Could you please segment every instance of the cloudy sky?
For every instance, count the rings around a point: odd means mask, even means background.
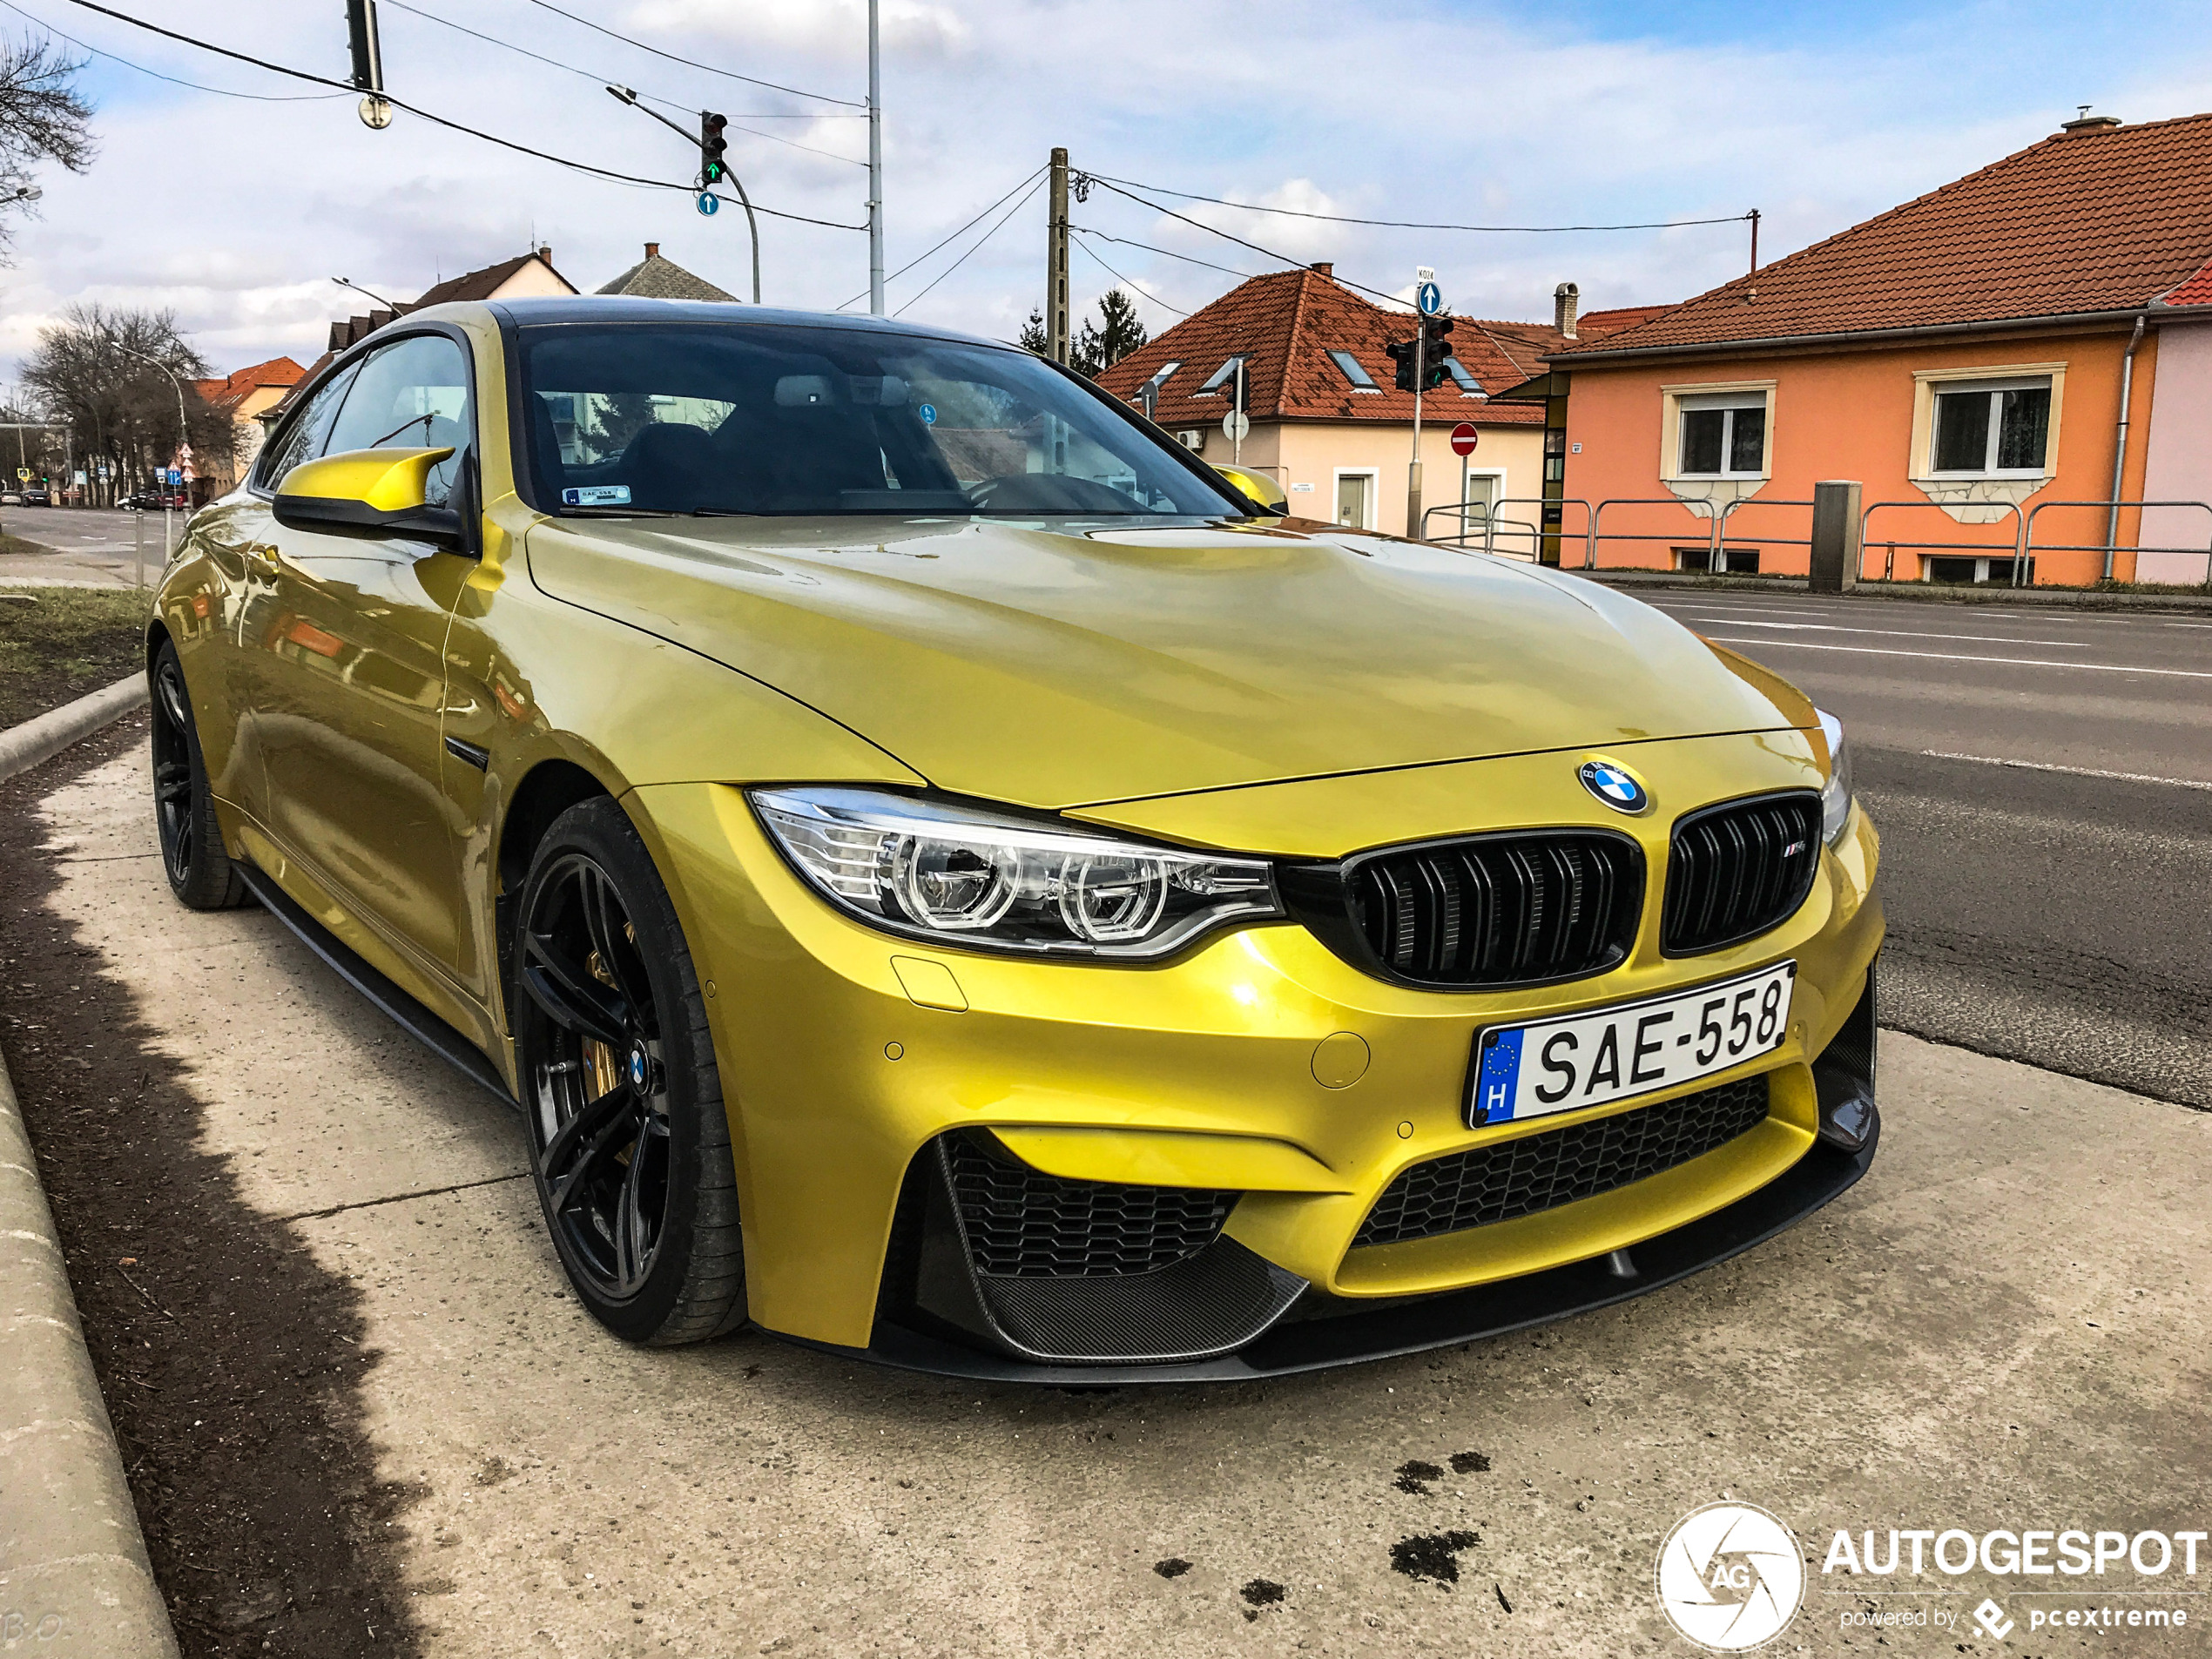
[[[1406,290],[1415,264],[1433,265],[1454,309],[1494,318],[1546,318],[1555,282],[1578,280],[1586,308],[1679,299],[1743,269],[1745,226],[1678,222],[1763,210],[1762,256],[1782,254],[2045,136],[2084,102],[2133,122],[2212,110],[2212,34],[2201,5],[1664,0],[1328,4],[1314,0],[884,0],[887,262],[902,267],[1011,190],[1009,203],[891,284],[890,308],[948,326],[1009,337],[1042,293],[1044,199],[1017,188],[1062,143],[1076,164],[1267,251],[1241,246],[1100,186],[1073,216],[1092,236],[1075,260],[1079,304],[1127,277],[1154,331],[1273,260],[1334,259],[1340,274],[1379,290]],[[65,0],[0,0],[0,29],[61,31],[98,51],[83,79],[98,105],[98,158],[83,177],[53,176],[0,276],[0,378],[71,300],[169,308],[219,370],[283,352],[309,361],[348,301],[334,274],[397,298],[543,241],[577,286],[594,289],[638,258],[643,241],[735,293],[750,282],[743,217],[700,218],[685,192],[610,184],[401,115],[383,133],[361,125],[352,98],[153,37]],[[600,84],[617,79],[679,115],[709,106],[730,116],[732,163],[759,205],[850,225],[864,218],[866,125],[846,104],[865,95],[865,9],[854,0],[560,0],[561,8],[711,71],[626,45],[528,0],[381,0],[387,84],[422,109],[558,155],[681,184],[697,164],[678,135],[610,98]],[[347,71],[343,0],[109,0],[113,9],[280,64],[343,79]],[[867,238],[851,231],[763,219],[765,298],[825,309],[866,294]],[[1325,224],[1169,199],[1161,190],[1374,219],[1509,226],[1670,221],[1674,229],[1548,235],[1414,232]],[[718,70],[825,97],[773,91]]]

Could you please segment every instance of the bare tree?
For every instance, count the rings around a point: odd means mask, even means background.
[[[78,173],[88,169],[95,152],[89,128],[93,106],[74,89],[73,81],[84,61],[71,58],[50,40],[0,41],[0,259],[12,236],[10,214],[29,211],[41,195],[34,173],[41,165],[52,162]]]
[[[239,435],[231,415],[205,401],[189,382],[209,374],[205,360],[178,334],[172,312],[123,311],[83,303],[70,307],[62,322],[46,327],[20,373],[23,387],[51,420],[66,423],[78,456],[109,458],[118,478],[142,479],[175,455],[180,435],[187,437],[203,469],[218,472],[233,459]]]

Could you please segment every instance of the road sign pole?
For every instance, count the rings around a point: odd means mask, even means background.
[[[1235,410],[1240,417],[1245,414],[1245,367],[1243,355],[1239,354],[1236,362],[1234,397]],[[1234,425],[1232,441],[1232,465],[1241,465],[1241,440],[1246,427],[1245,421],[1240,418]]]

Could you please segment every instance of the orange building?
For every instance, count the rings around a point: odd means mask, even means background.
[[[1853,479],[1863,484],[1865,577],[2009,582],[2025,547],[2027,580],[2072,585],[2111,579],[2204,583],[2212,570],[2212,115],[2127,127],[2106,116],[2071,121],[2052,138],[1631,327],[1546,354],[1548,371],[1503,396],[1545,405],[1552,441],[1556,557],[1608,567],[1720,568],[1803,575],[1814,482]],[[2143,513],[2148,475],[2159,498],[2184,504]]]

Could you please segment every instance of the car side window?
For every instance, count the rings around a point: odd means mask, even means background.
[[[322,455],[326,437],[354,375],[356,365],[347,367],[315,392],[300,412],[265,453],[256,470],[255,483],[260,487],[273,491],[293,468]]]
[[[424,334],[402,339],[367,356],[331,428],[324,453],[330,454],[386,448],[451,447],[456,453],[432,470],[426,481],[426,499],[429,505],[446,506],[462,456],[474,439],[468,365],[461,347],[446,336]]]

